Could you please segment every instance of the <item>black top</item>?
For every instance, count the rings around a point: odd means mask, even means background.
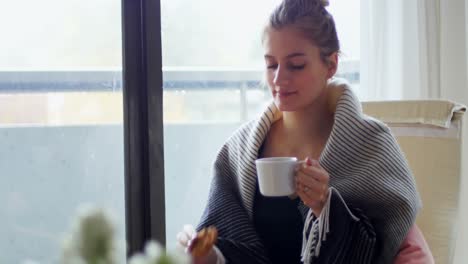
[[[253,216],[254,226],[259,236],[263,242],[269,258],[274,263],[301,263],[302,233],[304,223],[298,206],[300,198],[291,199],[288,197],[266,197],[261,194],[257,183],[253,209]]]

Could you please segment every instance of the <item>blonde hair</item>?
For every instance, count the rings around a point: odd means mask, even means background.
[[[335,52],[339,52],[340,46],[333,17],[325,8],[329,4],[329,0],[283,0],[274,10],[270,16],[264,32],[263,37],[269,29],[279,30],[280,29],[291,26],[297,29],[308,39],[319,48],[322,61],[326,63],[328,62],[327,58]]]

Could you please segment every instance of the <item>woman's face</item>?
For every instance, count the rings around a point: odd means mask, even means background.
[[[311,43],[311,41],[305,38],[296,30],[290,27],[286,27],[279,30],[270,29],[266,31],[263,43],[265,52],[266,78],[276,105],[280,111],[297,111],[308,107],[318,100],[325,100],[324,96],[327,80],[333,76],[336,70],[337,57],[336,53],[330,56],[331,62],[327,65],[321,60],[320,55],[319,48]]]

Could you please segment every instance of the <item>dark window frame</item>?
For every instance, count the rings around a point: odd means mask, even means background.
[[[165,199],[164,166],[162,99],[162,66],[161,31],[160,0],[122,0],[123,78],[124,140],[125,164],[125,190],[127,257],[143,249],[146,241],[153,239],[165,245],[166,236],[165,231]]]

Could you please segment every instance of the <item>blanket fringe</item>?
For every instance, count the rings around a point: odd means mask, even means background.
[[[320,251],[321,243],[326,240],[326,236],[329,231],[329,217],[331,194],[331,189],[326,201],[319,218],[313,221],[311,228],[311,224],[313,217],[311,208],[307,215],[303,231],[303,241],[302,246],[301,261],[304,263],[310,263],[312,256],[318,256]],[[314,230],[316,229],[316,225],[318,225],[318,237],[317,244],[314,250],[312,250],[314,238]],[[311,229],[310,230],[308,238],[307,237],[307,230]]]
[[[339,193],[334,187],[330,187],[328,196],[324,206],[320,215],[316,220],[312,222],[313,218],[312,211],[310,208],[307,215],[303,231],[303,237],[301,255],[301,261],[304,263],[310,263],[313,256],[318,257],[320,252],[322,242],[326,241],[327,235],[329,232],[329,220],[330,208],[332,192],[335,191],[340,199],[341,199],[349,214],[356,221],[360,221],[350,210]],[[318,224],[318,237],[314,250],[313,247],[314,235],[314,231],[317,227]],[[310,228],[309,236],[307,238],[307,232]]]

